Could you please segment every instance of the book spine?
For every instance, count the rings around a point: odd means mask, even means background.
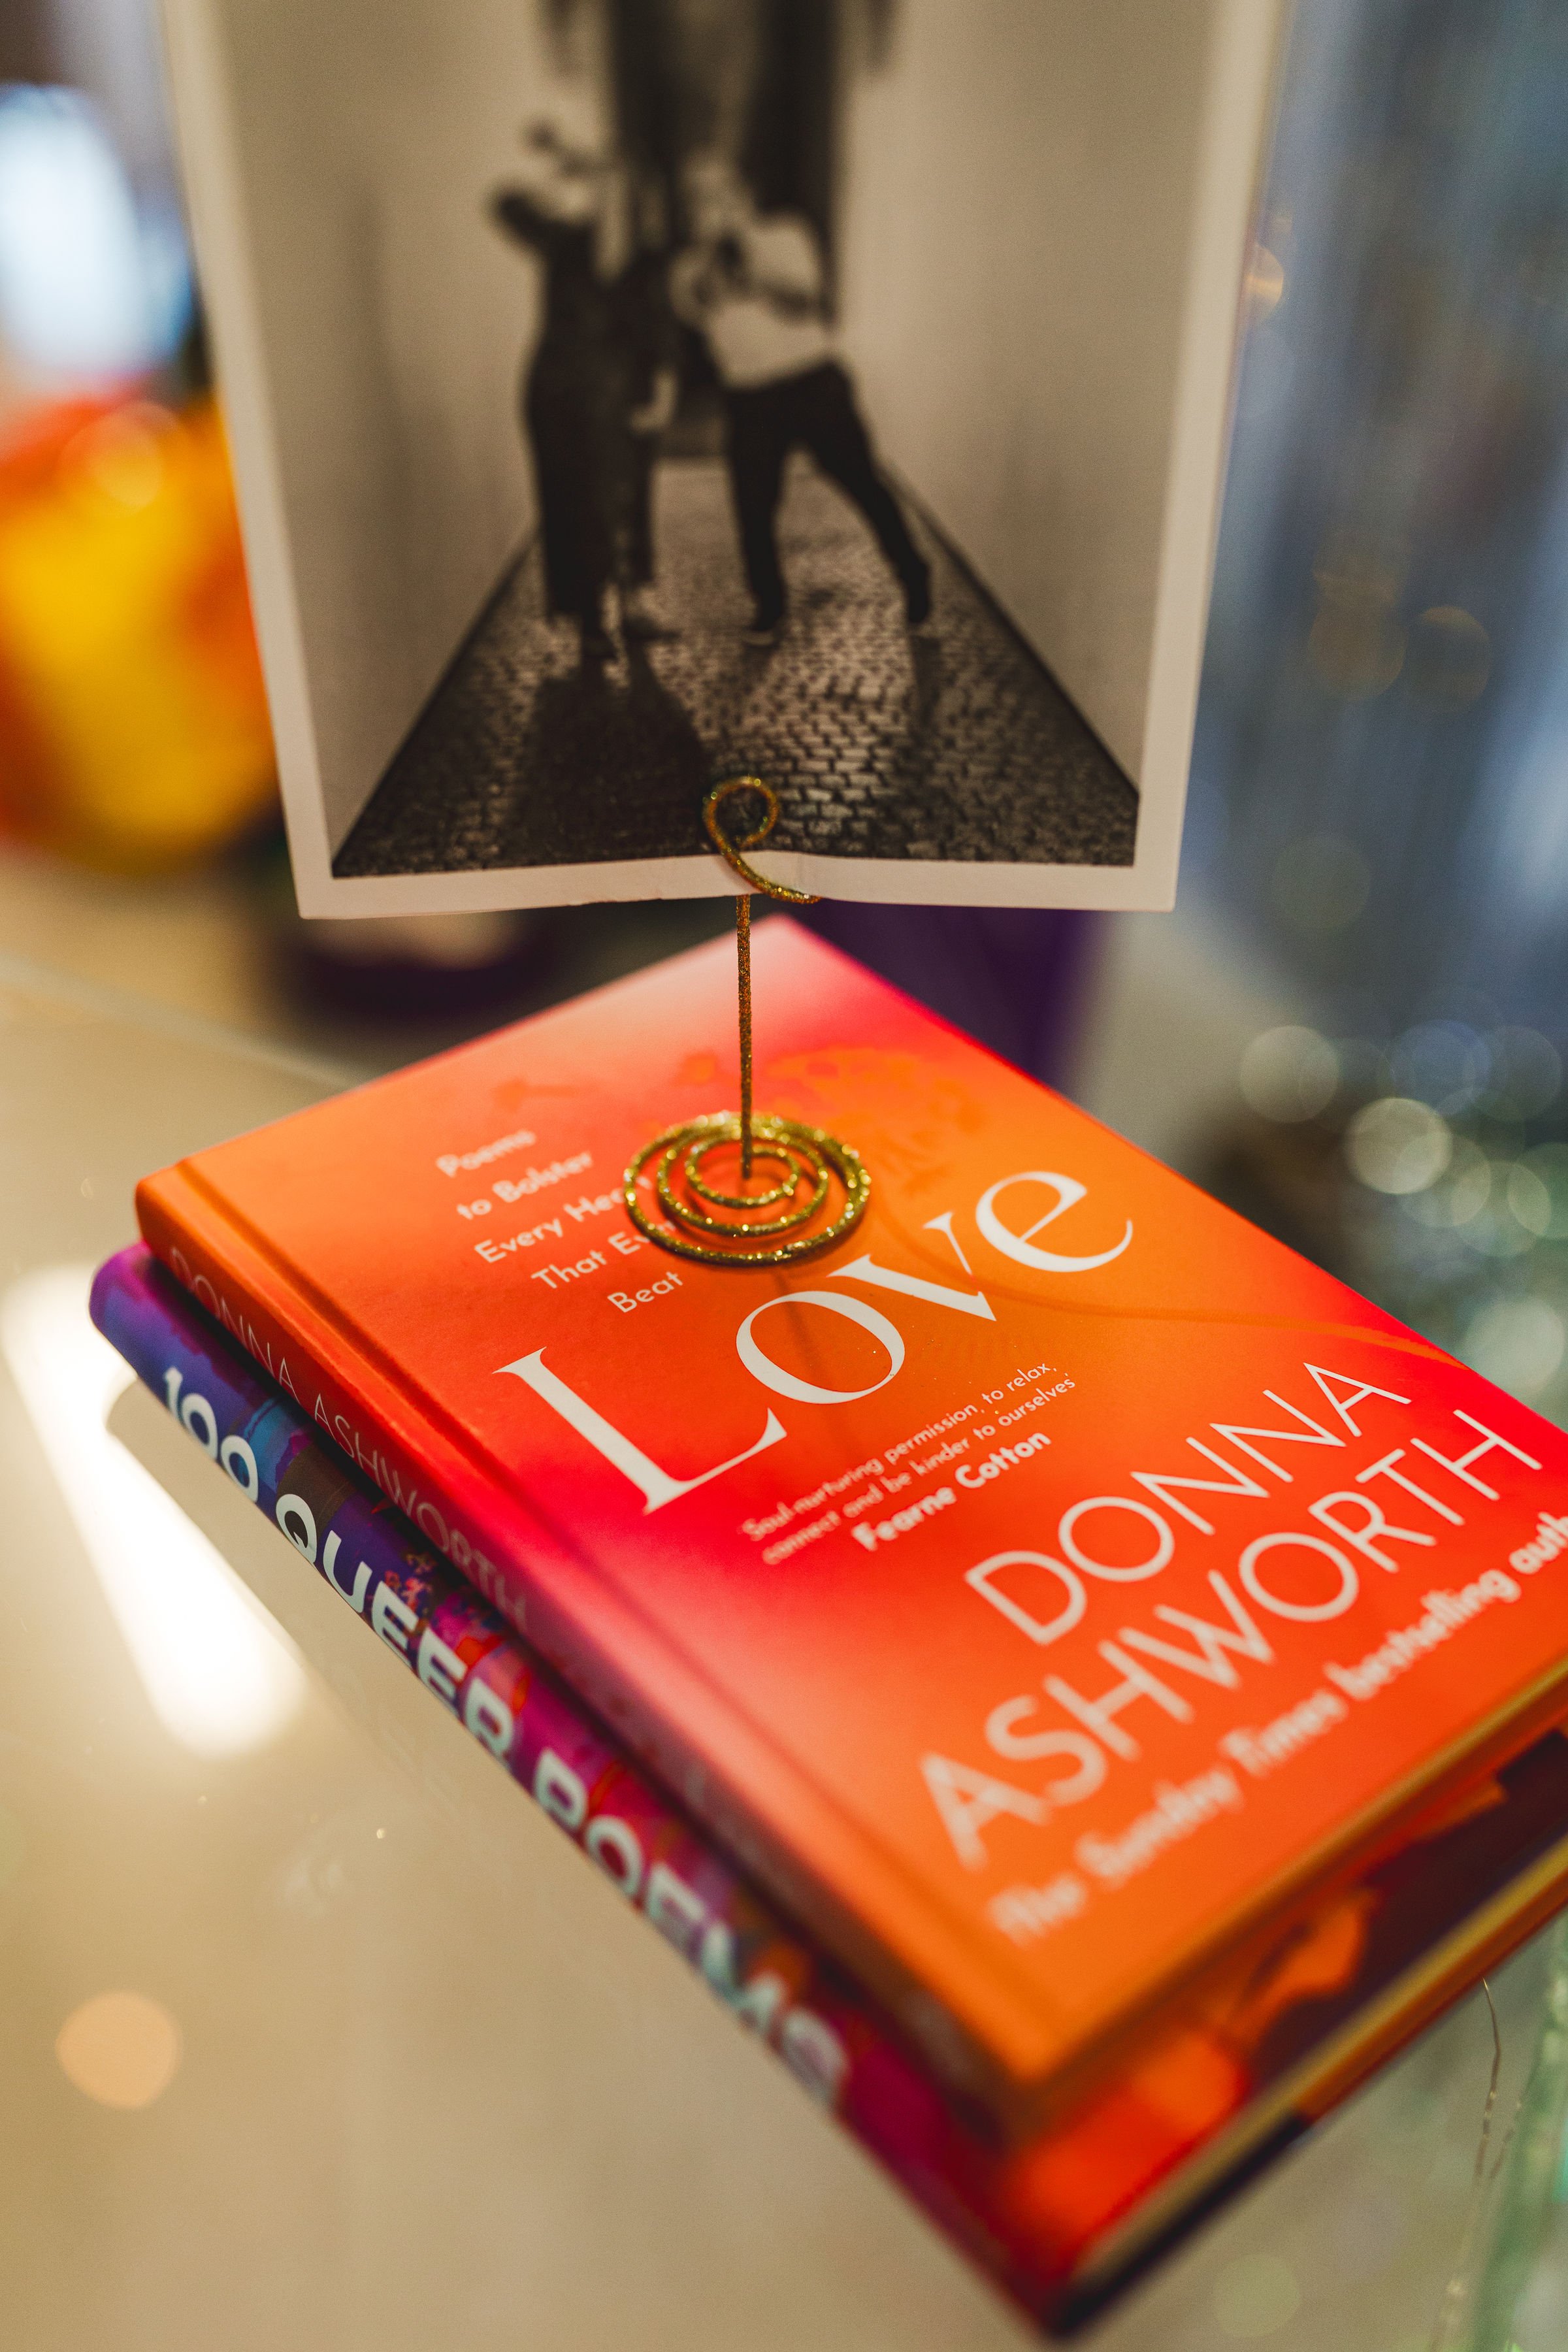
[[[1031,2155],[1005,2156],[971,2129],[891,2035],[872,2001],[773,1909],[473,1589],[458,1577],[293,1400],[275,1390],[143,1250],[130,1249],[101,1268],[92,1289],[92,1318],[142,1381],[331,1587],[683,1957],[741,2021],[760,2033],[812,2095],[837,2116],[953,2238],[1038,2318],[1059,2305],[1084,2235],[1080,2215],[1068,2231],[1053,2230],[1036,2207],[1022,2228],[1014,2178]]]
[[[139,1222],[150,1250],[236,1346],[250,1356],[275,1387],[285,1391],[431,1544],[522,1631],[527,1600],[505,1568],[491,1559],[447,1496],[437,1494],[428,1473],[384,1426],[367,1436],[361,1408],[324,1361],[326,1350],[285,1327],[269,1310],[259,1286],[205,1247],[188,1223],[171,1217],[155,1190],[143,1184],[136,1194]]]
[[[1018,2125],[1014,2090],[958,2017],[933,2003],[921,1982],[854,1916],[801,1872],[785,1844],[761,1832],[756,1818],[681,1741],[682,1696],[668,1656],[661,1660],[658,1699],[613,1668],[575,1612],[552,1599],[551,1570],[556,1561],[580,1565],[571,1549],[513,1493],[495,1493],[437,1420],[422,1415],[405,1432],[412,1410],[393,1378],[374,1363],[357,1360],[353,1388],[332,1370],[342,1343],[321,1303],[288,1286],[258,1244],[216,1213],[183,1166],[140,1184],[135,1202],[144,1241],[182,1287],[350,1458],[414,1526],[627,1741],[659,1778],[682,1792],[710,1831],[921,2041],[923,2062],[951,2092]],[[645,1631],[622,1615],[618,1631],[634,1641]],[[602,1591],[597,1606],[605,1620],[616,1602]],[[462,1500],[478,1492],[482,1520]]]

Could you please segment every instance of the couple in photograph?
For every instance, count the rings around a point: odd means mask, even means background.
[[[679,325],[701,337],[722,389],[726,457],[752,614],[742,635],[758,649],[776,646],[788,611],[776,527],[790,453],[803,448],[861,511],[900,586],[908,625],[918,630],[931,618],[930,570],[880,470],[848,376],[833,348],[819,240],[802,216],[761,214],[742,175],[719,154],[691,155],[679,173],[688,238],[672,255],[666,243],[663,184],[637,178],[617,161],[569,147],[546,125],[524,134],[532,169],[527,184],[502,190],[492,202],[496,221],[544,261],[544,321],[527,370],[522,410],[538,481],[548,609],[577,623],[584,660],[606,660],[616,650],[605,622],[610,589],[619,589],[623,630],[634,638],[672,634],[654,598],[653,467],[679,396]]]
[[[548,614],[576,624],[584,661],[611,660],[616,650],[605,624],[609,591],[619,590],[622,629],[629,635],[651,638],[668,634],[653,597],[652,475],[659,437],[674,415],[679,392],[675,322],[665,294],[665,209],[659,184],[566,143],[543,123],[524,133],[527,176],[492,197],[491,215],[500,229],[533,252],[542,265],[542,320],[524,378],[521,415],[536,473]]]

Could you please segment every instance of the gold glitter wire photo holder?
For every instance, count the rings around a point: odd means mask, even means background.
[[[640,1149],[625,1172],[624,1203],[637,1230],[662,1249],[710,1266],[781,1266],[823,1251],[854,1230],[868,1207],[871,1180],[858,1152],[822,1129],[753,1109],[750,896],[754,892],[794,906],[817,903],[813,896],[768,880],[745,857],[772,833],[779,814],[779,797],[762,778],[744,774],[719,782],[707,793],[702,814],[709,838],[746,887],[736,898],[741,1105],[739,1112],[717,1112],[667,1129]],[[731,841],[720,824],[720,811],[742,793],[761,797],[764,814],[752,830]],[[715,1155],[738,1146],[738,1189],[725,1190],[710,1170]],[[770,1171],[760,1190],[753,1188],[760,1164]],[[658,1213],[644,1199],[650,1188]]]

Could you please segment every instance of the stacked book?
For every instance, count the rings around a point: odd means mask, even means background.
[[[1079,2317],[1356,2084],[1568,1897],[1568,1441],[1512,1400],[790,924],[758,935],[766,1107],[851,1139],[873,1172],[866,1221],[806,1265],[707,1267],[663,1253],[627,1214],[620,1173],[650,1134],[712,1107],[732,1015],[732,964],[719,946],[178,1163],[139,1189],[142,1242],[100,1270],[95,1319],[189,1433],[354,1612],[800,2080],[1031,2313],[1053,2326]]]

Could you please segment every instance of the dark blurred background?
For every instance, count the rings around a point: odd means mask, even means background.
[[[1278,128],[1252,260],[1180,902],[1173,918],[825,907],[817,927],[1550,1413],[1568,1419],[1568,1109],[1563,1094],[1568,824],[1568,14],[1556,0],[1301,0],[1281,75]],[[726,928],[727,901],[307,926],[293,914],[233,504],[184,235],[150,0],[0,0],[0,965],[229,1025],[347,1075],[387,1066]]]

